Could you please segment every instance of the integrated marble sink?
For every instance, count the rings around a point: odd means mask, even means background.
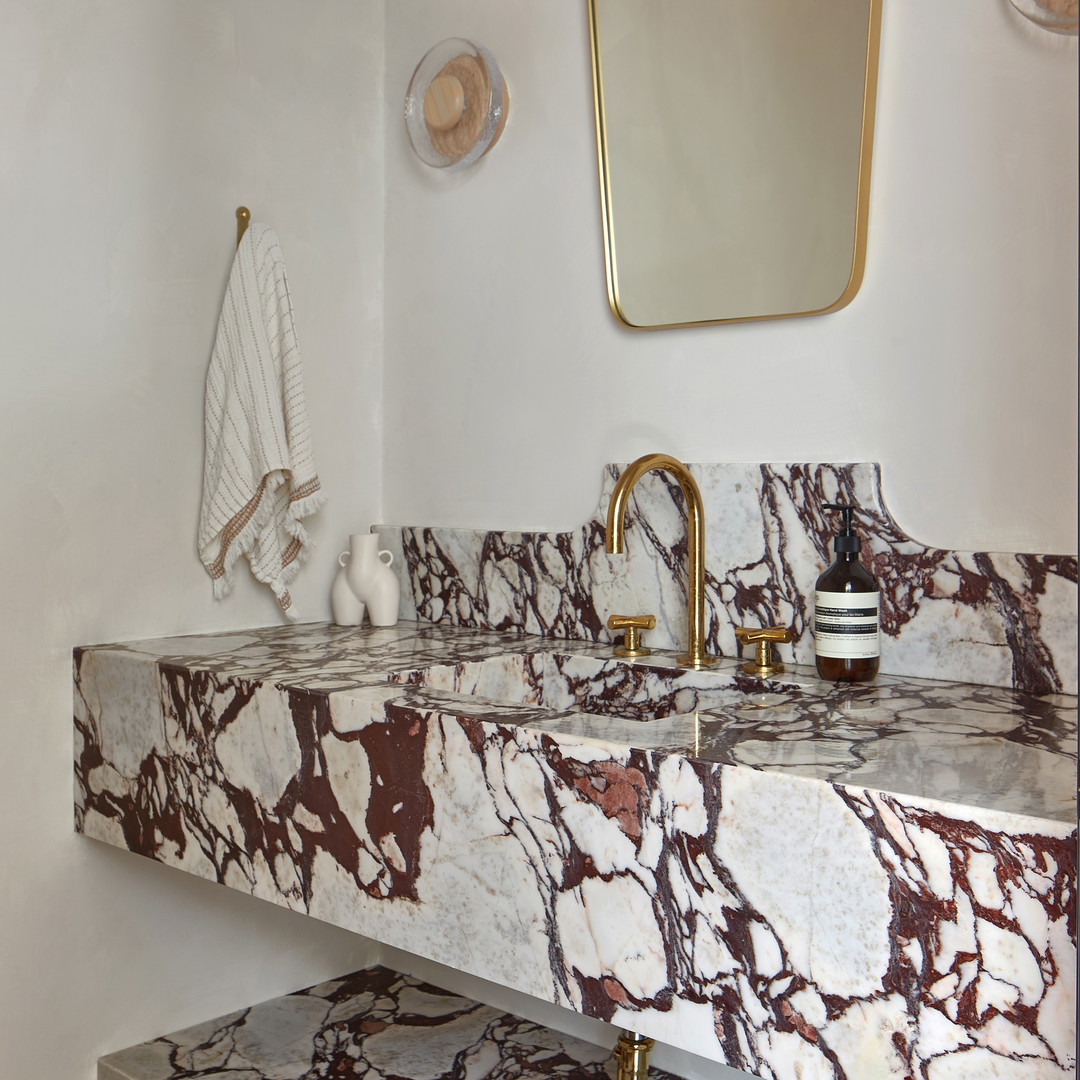
[[[606,659],[555,651],[527,651],[456,664],[439,664],[391,675],[391,682],[458,694],[495,705],[503,704],[536,706],[554,714],[582,714],[634,721],[649,721],[746,706],[749,694],[761,694],[761,680],[750,682],[730,669],[685,670],[668,661]]]
[[[814,779],[860,784],[881,790],[1067,821],[1075,820],[1075,754],[1059,752],[1073,737],[1072,728],[1063,745],[1056,729],[1062,714],[1054,701],[967,685],[882,677],[874,684],[829,687],[803,669],[787,670],[768,682],[742,673],[740,663],[724,660],[702,671],[683,668],[669,655],[629,660],[552,649],[521,651],[455,663],[441,663],[394,671],[386,682],[418,692],[409,703],[495,722],[525,725],[533,729],[686,754],[705,761],[735,764]]]

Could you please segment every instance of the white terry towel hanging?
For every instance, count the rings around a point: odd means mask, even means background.
[[[221,599],[231,591],[234,562],[244,554],[255,577],[271,587],[286,617],[299,618],[287,589],[312,545],[301,520],[315,512],[326,499],[315,468],[303,387],[302,371],[282,253],[275,233],[267,225],[251,222],[239,243],[228,283],[206,381],[204,481],[199,530],[199,555],[213,581],[214,596]]]

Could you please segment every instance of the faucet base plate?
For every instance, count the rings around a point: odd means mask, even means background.
[[[651,655],[653,651],[649,648],[645,648],[631,649],[624,646],[615,646],[612,651],[614,656],[629,658],[641,657]]]
[[[717,657],[705,655],[700,657],[682,656],[677,658],[677,662],[682,666],[694,669],[701,669],[715,664]]]

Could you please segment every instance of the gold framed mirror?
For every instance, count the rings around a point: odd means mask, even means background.
[[[646,329],[823,314],[849,304],[861,284],[864,264],[882,0],[598,0],[588,0],[604,239],[609,299],[614,315],[628,327]]]

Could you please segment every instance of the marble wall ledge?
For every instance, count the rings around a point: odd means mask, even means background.
[[[1075,699],[884,679],[878,697],[861,702],[822,691],[800,672],[769,686],[741,687],[733,664],[704,686],[696,673],[654,671],[644,682],[593,645],[420,625],[373,631],[313,625],[78,650],[76,657],[76,825],[86,834],[412,952],[765,1077],[801,1075],[806,1080],[875,1080],[978,1075],[1063,1080],[1075,1071],[1076,817],[1066,808],[1074,793]],[[703,707],[648,722],[603,714],[640,701],[641,688]],[[1043,787],[1035,803],[1021,792]]]
[[[236,1077],[242,1080],[310,1080],[333,1077],[373,1080],[612,1080],[615,1074],[610,1051],[563,1035],[385,968],[372,967],[113,1053],[99,1060],[97,1080],[188,1080],[193,1077]],[[651,1068],[655,1080],[678,1080],[669,1073]]]
[[[877,464],[699,464],[690,466],[702,492],[706,516],[706,596],[709,649],[727,656],[737,656],[733,627],[781,624],[795,629],[794,660],[808,665],[814,661],[809,623],[815,578],[833,558],[831,542],[837,526],[821,504],[837,501],[860,506],[856,524],[864,540],[863,557],[882,585],[882,672],[1020,688],[1036,693],[1077,692],[1077,559],[1068,555],[953,552],[928,547],[908,537],[886,509]],[[539,634],[606,642],[606,619],[612,613],[654,612],[659,622],[650,639],[658,647],[675,649],[686,642],[685,529],[681,490],[670,475],[652,472],[637,485],[628,517],[627,556],[609,556],[604,552],[605,518],[613,486],[622,466],[606,468],[599,507],[591,520],[568,533],[533,533],[380,526],[383,543],[397,554],[405,579],[403,617],[454,625],[523,630]]]

